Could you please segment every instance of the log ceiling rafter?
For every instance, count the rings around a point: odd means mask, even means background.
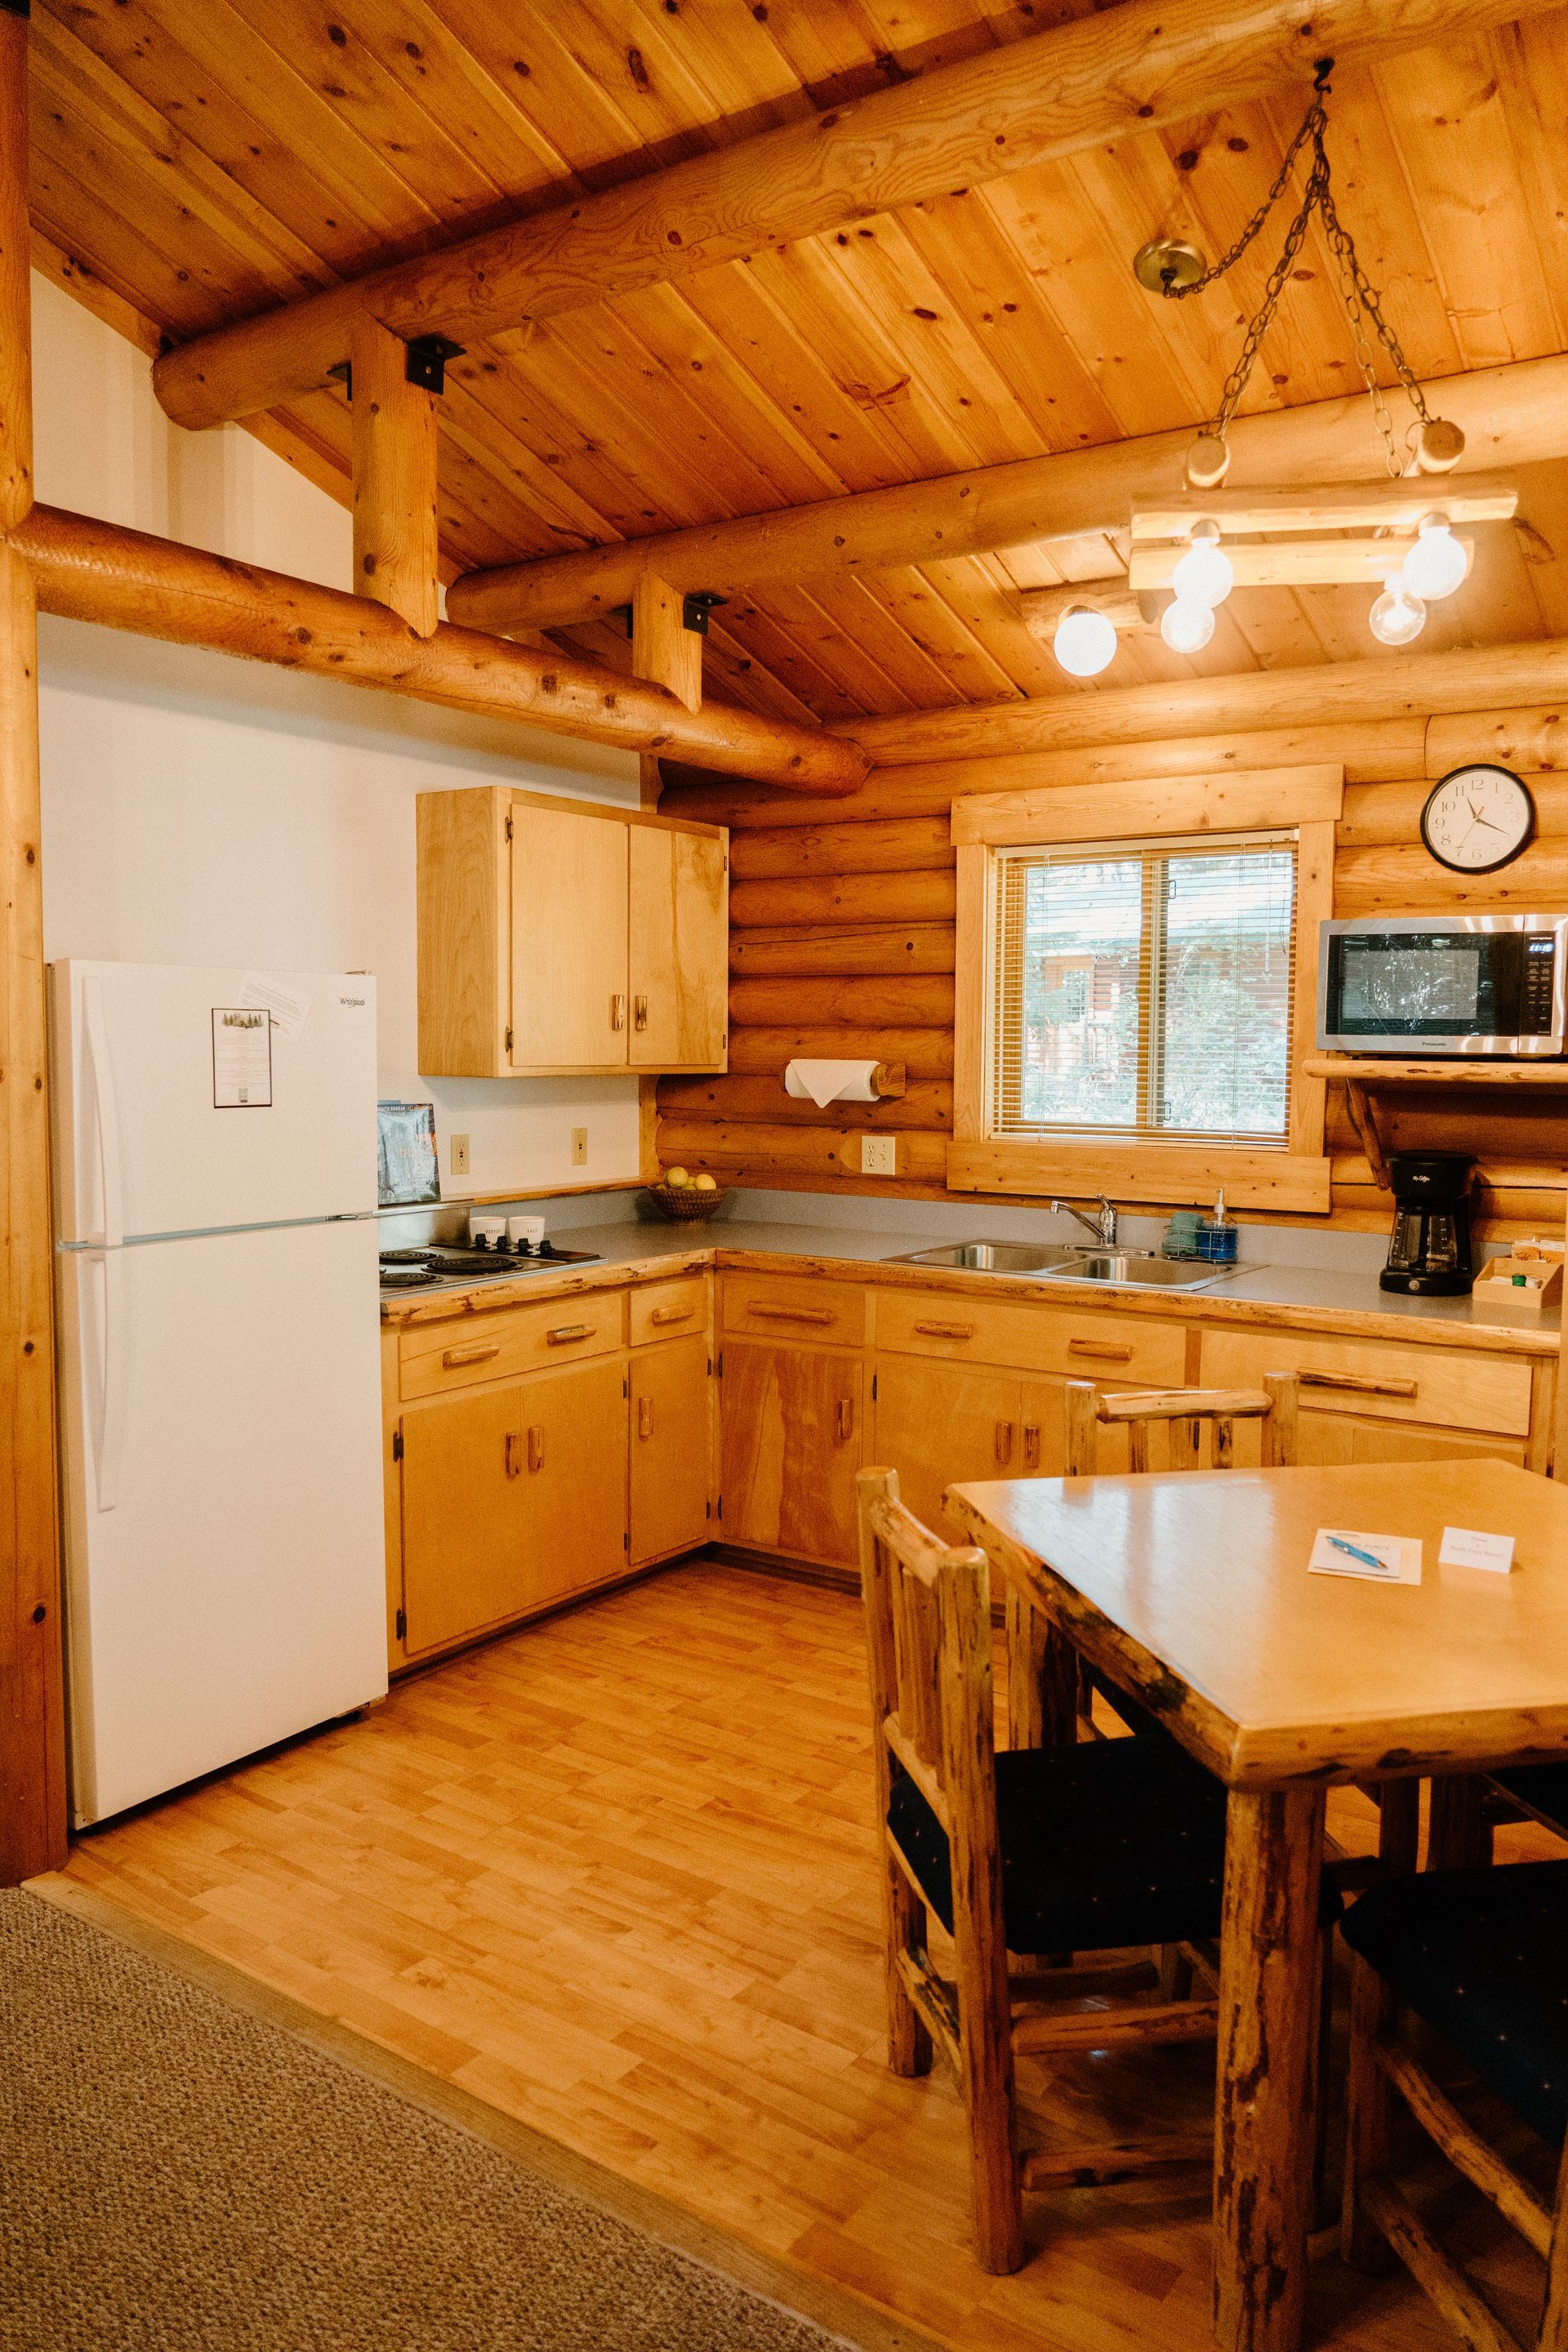
[[[1321,55],[1347,60],[1390,54],[1520,17],[1549,0],[1326,0],[1306,18],[1293,0],[1127,0],[1106,15],[1079,19],[723,149],[449,246],[200,337],[163,356],[153,380],[167,415],[193,430],[235,420],[323,385],[348,354],[357,319],[367,313],[405,339],[435,331],[469,341],[650,287],[683,279],[765,247],[793,242],[994,178],[1302,83]]]

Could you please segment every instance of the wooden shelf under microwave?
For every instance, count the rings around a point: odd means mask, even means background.
[[[1380,1091],[1425,1087],[1523,1086],[1568,1093],[1568,1058],[1470,1058],[1406,1060],[1393,1056],[1321,1054],[1305,1057],[1301,1066],[1304,1075],[1345,1084],[1347,1108],[1378,1185],[1390,1190],[1385,1139],[1380,1129],[1375,1097]]]

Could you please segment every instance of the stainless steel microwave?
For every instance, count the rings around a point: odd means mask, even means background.
[[[1448,918],[1373,918],[1324,922],[1321,929],[1316,1042],[1321,1049],[1414,1055],[1560,1055],[1568,1050],[1568,914],[1501,913]]]

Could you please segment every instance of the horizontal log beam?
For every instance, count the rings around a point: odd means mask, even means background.
[[[861,1174],[859,1131],[846,1134],[827,1126],[794,1128],[784,1125],[729,1125],[660,1115],[658,1131],[658,1156],[662,1165],[679,1164],[763,1184],[773,1171],[788,1171],[795,1176],[851,1177]],[[894,1129],[897,1176],[931,1184],[944,1181],[949,1141],[947,1134]]]
[[[903,975],[867,978],[847,983],[837,981],[736,979],[730,982],[731,1025],[786,1027],[794,1024],[851,1028],[924,1027],[952,1030],[954,1014],[954,985],[951,977]],[[878,1053],[875,1059],[909,1061],[903,1053]],[[841,1046],[826,1049],[833,1055],[862,1059]]]
[[[731,875],[734,882],[777,878],[803,879],[809,877],[916,870],[942,866],[952,856],[952,840],[946,817],[934,815],[878,823],[837,824],[777,831],[752,830],[731,844]]]
[[[833,976],[951,973],[955,970],[956,934],[954,925],[853,928],[796,927],[731,932],[728,967],[733,976],[826,978]]]
[[[903,1095],[877,1102],[832,1102],[824,1107],[784,1094],[782,1066],[773,1076],[731,1076],[710,1078],[661,1080],[658,1100],[661,1116],[673,1119],[722,1123],[807,1126],[845,1131],[916,1129],[951,1133],[952,1122],[952,1088],[950,1082],[938,1080],[906,1081]]]
[[[323,384],[347,352],[354,320],[364,310],[403,337],[439,332],[468,343],[524,322],[687,277],[771,245],[811,236],[1196,114],[1303,86],[1320,55],[1346,62],[1416,47],[1452,31],[1468,35],[1530,12],[1541,0],[1322,0],[1307,19],[1292,0],[1130,0],[1117,11],[1068,23],[573,202],[194,340],[160,361],[153,378],[166,414],[191,428],[230,421]]]
[[[83,516],[37,506],[12,539],[33,570],[40,608],[51,614],[306,671],[483,716],[648,753],[670,747],[688,759],[727,772],[758,775],[822,797],[846,793],[865,777],[865,757],[823,732],[710,704],[693,714],[661,689],[581,662],[444,624],[423,638],[391,611],[371,601]]]
[[[729,1059],[731,1074],[780,1076],[791,1058],[851,1058],[902,1064],[909,1083],[926,1078],[952,1078],[955,1045],[951,1025],[877,1025],[868,1018],[860,1024],[830,1025],[819,1020],[807,1026],[783,1021],[774,1025],[742,1025],[733,1023],[733,1012]]]
[[[1492,874],[1466,875],[1445,869],[1420,845],[1347,850],[1334,859],[1334,906],[1336,917],[1422,912],[1448,913],[1487,909],[1552,908],[1563,902],[1568,890],[1568,842],[1561,840],[1533,844],[1510,864]]]
[[[955,871],[951,862],[944,870],[900,873],[830,876],[799,881],[775,880],[739,883],[731,889],[730,905],[731,926],[852,923],[947,922],[954,919],[956,900]]]
[[[1194,428],[1190,426],[859,493],[754,516],[465,573],[449,589],[447,609],[455,619],[496,629],[552,627],[600,615],[626,602],[648,569],[681,586],[732,595],[848,572],[890,568],[1126,530],[1133,505],[1168,499],[1181,484]],[[1568,404],[1568,356],[1551,356],[1428,381],[1427,402],[1466,432],[1465,470],[1552,461],[1561,453],[1563,408]],[[1294,486],[1341,482],[1364,469],[1369,480],[1385,480],[1377,446],[1366,435],[1364,395],[1358,393],[1235,420],[1228,433],[1232,482],[1241,488],[1287,479]],[[1124,7],[1092,23],[1116,24],[1130,12]]]

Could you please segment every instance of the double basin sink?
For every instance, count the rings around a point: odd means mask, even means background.
[[[1007,1276],[1084,1282],[1106,1286],[1170,1291],[1194,1291],[1236,1275],[1239,1267],[1165,1258],[1152,1253],[1080,1246],[1071,1244],[1021,1244],[979,1241],[936,1246],[899,1255],[886,1262]]]

